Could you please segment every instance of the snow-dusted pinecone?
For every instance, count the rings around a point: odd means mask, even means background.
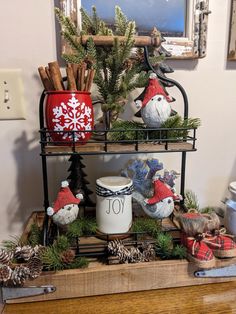
[[[11,252],[9,252],[3,249],[0,249],[0,264],[7,265],[8,265],[10,261],[11,261],[13,257],[13,253]]]
[[[150,244],[144,243],[142,246],[143,253],[143,257],[144,261],[149,262],[147,261],[155,260],[156,256],[155,249],[154,250],[154,245],[149,243]]]
[[[115,240],[109,242],[108,245],[108,251],[113,255],[117,255],[118,250],[121,248],[123,248],[123,244],[122,241],[118,240],[115,239]]]
[[[14,257],[18,260],[23,259],[21,260],[27,261],[33,256],[35,255],[35,251],[34,248],[33,248],[29,245],[23,245],[25,246],[20,247],[22,246],[17,246],[15,249],[14,253]]]
[[[14,286],[22,286],[29,277],[30,276],[30,272],[29,268],[22,265],[18,266],[17,265],[13,271],[12,271],[10,280]]]
[[[143,262],[144,260],[143,255],[140,250],[136,247],[131,247],[130,250],[130,262],[133,263]]]
[[[30,271],[29,276],[31,279],[35,279],[36,278],[41,274],[43,266],[41,259],[37,256],[33,256],[28,262],[26,266],[29,270]]]
[[[61,253],[61,260],[64,264],[68,264],[72,263],[75,257],[75,252],[73,250],[69,249]]]
[[[12,270],[9,266],[5,265],[1,267],[0,270],[0,284],[1,284],[6,282],[11,278]]]

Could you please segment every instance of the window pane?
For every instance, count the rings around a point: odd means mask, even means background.
[[[136,21],[139,34],[150,34],[150,30],[155,26],[166,36],[183,37],[185,34],[186,6],[187,0],[117,0],[82,0],[81,3],[82,7],[89,13],[91,13],[91,7],[95,4],[99,16],[109,24],[113,24],[114,11],[115,5],[119,5],[124,13],[125,13],[129,20],[134,20]]]

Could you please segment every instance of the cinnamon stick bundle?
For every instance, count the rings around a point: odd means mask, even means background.
[[[85,90],[89,92],[90,92],[92,85],[95,74],[95,69],[90,69],[88,72],[86,82]]]
[[[86,91],[90,92],[93,81],[95,74],[95,69],[87,69],[87,63],[83,62],[79,64],[68,64],[66,68],[67,78],[67,90],[76,91]],[[42,83],[46,91],[54,90],[59,91],[65,89],[63,82],[62,77],[59,66],[57,61],[48,63],[48,67],[39,66],[38,70]]]
[[[64,85],[62,80],[62,76],[60,70],[60,68],[57,61],[52,62],[48,63],[50,73],[53,83],[55,90],[64,90]]]
[[[81,66],[79,74],[80,80],[80,87],[81,89],[79,90],[84,91],[85,89],[85,76],[87,65],[87,64],[83,62]]]
[[[66,69],[67,77],[68,86],[67,87],[68,90],[76,91],[77,89],[76,82],[73,71],[72,66],[69,64],[68,64]]]
[[[47,73],[43,66],[40,66],[38,69],[39,74],[43,85],[45,90],[47,91],[54,90],[54,87],[50,79],[49,78]]]

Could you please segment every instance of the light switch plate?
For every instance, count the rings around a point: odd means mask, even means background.
[[[0,69],[0,120],[8,120],[25,119],[25,104],[23,84],[22,77],[22,73],[21,69]]]

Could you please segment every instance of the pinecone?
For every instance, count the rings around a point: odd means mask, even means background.
[[[130,249],[130,253],[129,262],[134,263],[143,262],[144,260],[143,254],[141,252],[137,247],[131,247]]]
[[[33,249],[34,253],[33,256],[36,257],[37,256],[38,258],[45,249],[45,247],[41,245],[36,245]]]
[[[128,263],[130,260],[130,251],[126,248],[125,247],[122,241],[118,240],[113,240],[115,241],[110,241],[108,245],[108,251],[113,255],[117,256],[120,262],[123,263]]]
[[[33,255],[34,257],[35,253],[34,248],[33,248],[29,245],[23,245],[25,246],[20,247],[22,246],[17,246],[15,249],[14,253],[14,257],[18,260],[23,259],[21,260],[28,261]]]
[[[13,253],[11,252],[9,252],[3,249],[0,249],[0,264],[7,265],[8,265],[10,261],[11,261],[13,257]]]
[[[9,266],[5,265],[1,267],[0,270],[0,284],[3,283],[7,282],[11,277],[12,271],[12,270]]]
[[[26,266],[29,270],[30,271],[29,276],[31,279],[35,279],[36,278],[41,274],[43,266],[41,259],[37,256],[33,256],[28,262]]]
[[[73,250],[69,249],[63,252],[62,253],[60,257],[62,262],[65,264],[69,264],[72,263],[75,257],[75,252]]]
[[[11,279],[11,283],[15,286],[22,286],[29,277],[30,276],[30,272],[29,268],[22,265],[18,266],[17,265],[13,271],[12,270],[10,281]]]
[[[144,243],[142,247],[143,251],[143,257],[145,262],[151,261],[156,259],[156,255],[155,250],[153,244],[150,244]]]

